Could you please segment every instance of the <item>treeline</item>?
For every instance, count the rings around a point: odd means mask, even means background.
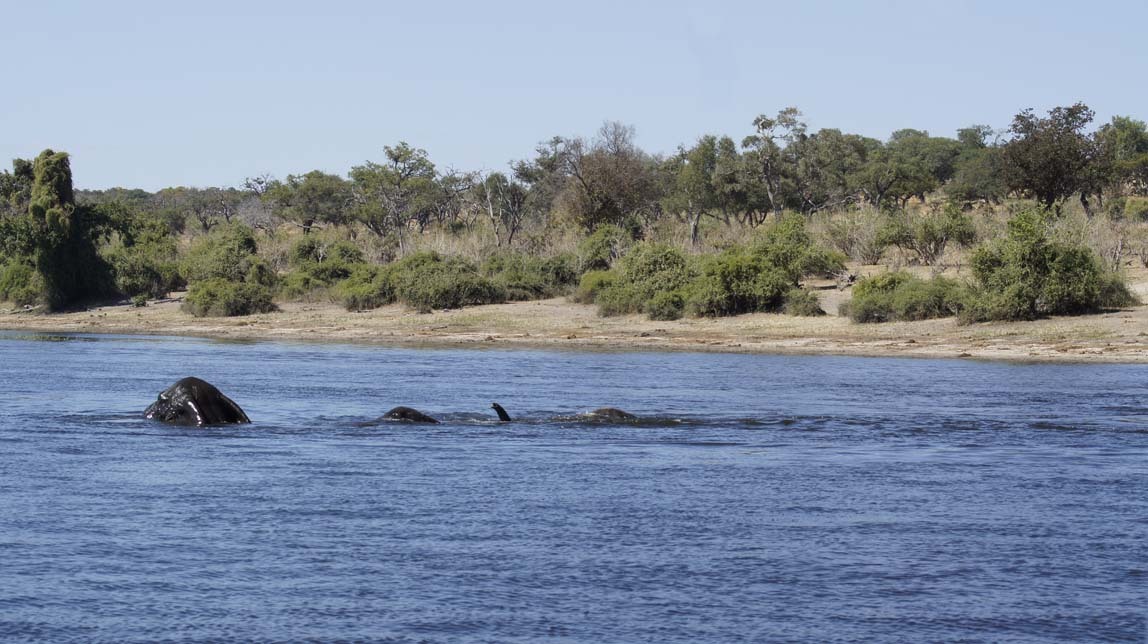
[[[0,178],[0,298],[58,308],[118,294],[142,301],[191,285],[186,307],[195,314],[232,315],[273,308],[273,299],[332,298],[358,309],[400,300],[420,309],[549,296],[575,290],[584,301],[597,301],[603,313],[646,312],[659,316],[732,314],[752,310],[816,311],[811,294],[799,290],[803,278],[840,271],[846,259],[875,262],[889,246],[911,251],[925,264],[934,263],[948,245],[974,246],[976,234],[969,207],[1026,198],[1040,207],[1042,226],[1051,226],[1066,202],[1075,198],[1086,215],[1132,220],[1148,216],[1148,129],[1142,121],[1120,116],[1091,131],[1092,111],[1079,103],[1040,115],[1023,110],[1003,132],[979,125],[962,129],[954,139],[905,128],[882,141],[829,128],[810,132],[795,108],[755,119],[752,132],[739,143],[727,136],[706,136],[668,156],[648,154],[635,144],[633,128],[608,122],[593,139],[554,137],[504,172],[460,172],[438,168],[424,151],[403,143],[385,147],[382,159],[355,166],[344,176],[315,171],[279,179],[269,176],[247,178],[241,187],[73,191],[67,155],[48,150],[32,161],[19,159]],[[426,252],[426,239],[450,239],[463,253]],[[808,224],[829,217],[824,249],[818,248]],[[850,227],[856,212],[876,221],[867,238]],[[648,281],[670,264],[682,269],[656,288]],[[1098,308],[1101,300],[1078,306],[1030,311],[1029,315]],[[1005,316],[1002,307],[980,307],[977,319]],[[742,239],[726,239],[726,230],[751,231]],[[1112,268],[1091,253],[1100,274]],[[683,230],[681,240],[666,239],[666,230]]]

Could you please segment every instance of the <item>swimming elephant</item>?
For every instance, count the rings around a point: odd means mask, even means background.
[[[438,420],[410,407],[399,406],[390,410],[383,415],[382,419],[398,421],[405,421],[409,422],[437,424]]]
[[[156,401],[145,410],[145,418],[172,424],[193,426],[250,423],[249,418],[239,406],[210,383],[194,377],[187,377],[178,381],[160,393]]]
[[[566,420],[573,420],[582,419],[586,420],[616,422],[631,421],[639,419],[635,415],[616,408],[601,408],[573,417],[567,417]],[[495,410],[501,422],[511,422],[512,418],[498,402],[491,403],[491,408]]]
[[[623,421],[636,420],[637,416],[619,409],[606,407],[608,408],[600,408],[587,413],[583,415],[596,420],[615,421]]]

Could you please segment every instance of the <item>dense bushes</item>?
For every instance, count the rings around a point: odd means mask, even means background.
[[[41,279],[35,269],[31,264],[11,259],[8,264],[0,265],[0,301],[5,301],[20,305],[31,305],[41,300],[43,287]]]
[[[841,313],[849,316],[853,321],[863,323],[920,320],[953,316],[964,308],[965,291],[956,281],[941,277],[925,280],[903,272],[891,272],[860,280],[853,288],[853,296],[850,302],[842,306]]]
[[[257,248],[251,228],[236,225],[217,228],[211,233],[200,238],[191,246],[181,266],[181,271],[188,282],[194,282],[212,279],[220,279],[237,282],[245,279],[253,263],[259,260],[256,254]]]
[[[222,227],[201,238],[192,246],[182,265],[183,272],[191,286],[182,308],[195,316],[237,316],[276,310],[272,297],[279,280],[278,276],[256,252],[257,248],[251,229],[236,225]]]
[[[318,235],[306,235],[294,244],[288,254],[292,269],[283,279],[279,291],[280,298],[291,301],[315,301],[329,298],[329,290],[338,283],[349,278],[364,262],[364,254],[351,243],[344,240],[329,242],[321,240]]]
[[[994,240],[977,249],[970,260],[976,282],[969,305],[961,316],[967,321],[1004,320],[1029,320],[1045,315],[1066,315],[1096,311],[1102,308],[1126,306],[1136,300],[1118,277],[1105,272],[1095,254],[1089,248],[1050,240],[1047,216],[1040,211],[1030,210],[1016,215],[1009,223],[1006,237]]]
[[[278,309],[273,303],[271,290],[266,286],[253,282],[234,282],[218,278],[213,278],[192,284],[181,309],[197,317],[215,317],[238,316],[269,312]]]
[[[822,313],[816,296],[798,288],[799,280],[809,275],[832,274],[843,268],[843,256],[820,249],[812,243],[801,216],[790,216],[767,228],[751,244],[729,248],[720,254],[689,258],[679,250],[665,245],[645,242],[635,245],[611,271],[593,271],[585,274],[575,296],[576,301],[597,303],[600,315],[606,316],[644,312],[652,319],[677,319],[686,314],[715,317],[753,312],[786,310],[798,315],[814,315]]]
[[[433,252],[420,252],[384,267],[361,266],[345,281],[339,285],[339,293],[347,310],[364,310],[399,301],[421,312],[428,312],[434,309],[458,308],[463,306],[504,302],[507,298],[506,287],[480,274],[477,267],[462,258],[445,257]]]
[[[972,219],[961,211],[957,205],[950,203],[941,208],[911,217],[906,213],[894,214],[880,230],[877,239],[878,243],[883,246],[893,245],[916,255],[921,264],[928,266],[936,263],[941,257],[950,242],[965,246],[971,245],[976,240],[976,233]]]
[[[607,224],[599,227],[578,245],[578,253],[579,269],[583,272],[599,270],[609,270],[617,260],[622,257],[633,243],[633,238],[630,233],[615,225]]]
[[[598,291],[595,301],[598,305],[600,315],[606,316],[646,312],[647,305],[657,294],[678,291],[685,288],[695,276],[689,261],[681,251],[663,244],[643,243],[637,245],[620,260],[615,280]]]
[[[503,253],[493,255],[482,264],[480,272],[496,284],[505,289],[507,299],[512,301],[527,300],[558,296],[569,292],[572,286],[577,283],[578,275],[575,265],[577,260],[571,255],[559,255],[548,258],[540,258],[518,253]]]
[[[102,254],[112,267],[116,289],[123,295],[133,298],[159,298],[183,286],[185,282],[180,270],[176,240],[169,233],[165,224],[159,220],[134,218],[126,214],[118,239],[103,250]]]

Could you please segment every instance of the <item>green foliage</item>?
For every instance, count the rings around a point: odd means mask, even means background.
[[[118,239],[100,251],[111,267],[117,292],[130,297],[160,298],[185,285],[179,269],[177,244],[166,225],[158,219],[134,215],[114,201],[105,206],[114,222],[113,226],[119,234]]]
[[[783,309],[788,315],[810,317],[821,316],[825,315],[825,312],[820,306],[819,300],[816,294],[808,289],[796,288],[792,288],[786,293],[783,306]]]
[[[347,279],[364,261],[363,253],[353,244],[344,240],[330,242],[315,235],[305,235],[294,244],[288,253],[288,259],[294,269],[283,278],[279,293],[281,298],[291,301],[316,301],[326,299],[331,288],[340,282]]]
[[[972,219],[955,204],[950,203],[941,209],[932,209],[927,213],[910,217],[906,212],[891,216],[878,233],[878,242],[885,245],[893,245],[915,254],[923,265],[933,265],[940,259],[949,243],[953,242],[966,247],[975,241],[976,233]]]
[[[20,261],[11,261],[6,264],[0,265],[0,301],[5,301],[22,306],[35,304],[43,299],[43,284],[39,275],[31,264]]]
[[[28,234],[37,271],[42,281],[44,299],[50,310],[58,310],[81,299],[105,295],[113,289],[109,266],[96,251],[96,239],[107,234],[106,221],[99,208],[75,205],[69,158],[66,153],[45,150],[36,159],[32,167],[33,179],[30,196]]]
[[[748,254],[744,249],[732,249],[719,255],[706,258],[702,263],[702,275],[690,286],[689,309],[693,315],[710,317],[725,316],[754,312],[776,311],[782,307],[786,293],[793,287],[788,273],[780,268],[770,265],[765,256]]]
[[[369,310],[395,302],[397,297],[395,281],[393,277],[394,265],[383,267],[363,264],[356,266],[350,276],[337,286],[337,295],[347,310],[352,311]]]
[[[481,273],[505,289],[507,299],[513,301],[527,300],[558,296],[568,292],[578,278],[574,269],[575,259],[570,255],[560,255],[548,258],[538,258],[519,253],[508,252],[492,255],[481,265]]]
[[[1128,303],[1130,295],[1117,277],[1105,273],[1096,255],[1089,248],[1052,241],[1049,236],[1047,217],[1040,211],[1030,210],[1019,213],[1009,222],[1007,236],[980,247],[972,256],[971,265],[977,284],[970,304],[961,317],[965,321],[1006,320],[1025,320],[1047,315],[1063,315],[1093,312],[1108,306],[1122,306]]]
[[[274,311],[278,308],[272,303],[272,291],[265,286],[252,282],[236,282],[216,277],[192,284],[181,309],[197,317],[220,317],[241,316]]]
[[[646,305],[645,309],[650,320],[663,321],[670,321],[680,319],[684,314],[686,303],[686,296],[681,291],[664,291],[655,294]]]
[[[463,259],[455,257],[445,257],[433,252],[419,252],[395,263],[392,273],[397,297],[403,303],[421,312],[429,312],[434,309],[449,309],[472,305],[506,302],[507,297],[505,288],[482,276],[474,265]]]
[[[593,270],[583,274],[577,289],[572,297],[573,301],[584,304],[593,304],[601,291],[615,284],[619,277],[616,272],[604,270]]]
[[[143,294],[139,294],[131,297],[131,302],[133,307],[139,308],[146,307],[148,300],[148,296]]]
[[[250,228],[241,225],[222,226],[197,240],[188,252],[181,266],[181,271],[188,282],[204,281],[210,279],[220,279],[237,282],[245,279],[255,259],[256,243]]]
[[[268,186],[264,196],[285,217],[298,223],[306,234],[310,233],[316,222],[339,224],[347,222],[350,216],[350,206],[352,198],[351,184],[337,175],[327,174],[317,170],[301,175],[289,175],[284,182],[272,182]]]
[[[620,262],[620,273],[624,281],[634,287],[645,299],[650,299],[656,292],[677,290],[686,286],[694,275],[686,256],[678,249],[662,244],[644,242],[635,246]]]
[[[146,298],[161,298],[184,284],[178,269],[174,240],[169,240],[169,243],[157,244],[139,244],[131,246],[115,245],[105,252],[105,256],[111,265],[117,291],[129,297],[142,296]]]
[[[627,283],[617,283],[601,289],[598,293],[595,302],[598,308],[598,316],[607,317],[643,312],[648,299],[631,284]]]
[[[1085,129],[1094,117],[1093,111],[1081,102],[1071,106],[1053,108],[1045,118],[1037,117],[1030,108],[1015,115],[1010,131],[1013,137],[1003,148],[1003,164],[1004,174],[1010,187],[1031,195],[1043,205],[1049,207],[1083,189],[1087,189],[1094,160],[1098,153],[1095,137],[1085,133]]]
[[[607,224],[598,227],[595,231],[580,242],[577,249],[580,272],[609,270],[626,252],[633,243],[633,238],[619,226]]]
[[[781,272],[792,286],[797,286],[802,277],[813,275],[831,276],[844,269],[844,256],[839,253],[826,250],[814,244],[805,227],[805,217],[791,213],[784,216],[774,224],[766,228],[756,241],[750,246],[750,253],[766,265]]]
[[[919,320],[953,316],[963,310],[966,295],[963,288],[953,280],[941,277],[925,280],[904,272],[890,272],[860,280],[853,288],[853,300],[842,310],[855,322],[864,323]]]

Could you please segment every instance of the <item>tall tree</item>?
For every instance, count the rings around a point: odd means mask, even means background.
[[[1004,167],[1010,188],[1031,195],[1046,207],[1053,207],[1074,194],[1080,192],[1082,205],[1089,211],[1087,196],[1090,189],[1090,165],[1096,160],[1097,150],[1094,138],[1084,131],[1095,115],[1083,102],[1067,107],[1057,107],[1050,110],[1047,117],[1037,117],[1030,108],[1016,115],[1009,130],[1011,138],[1003,147]]]
[[[528,190],[523,184],[500,173],[495,172],[490,174],[476,186],[477,199],[486,213],[492,229],[495,233],[497,246],[510,245],[524,222],[528,209]]]
[[[766,196],[771,211],[779,216],[786,204],[786,189],[791,188],[797,169],[797,161],[795,154],[806,137],[806,124],[800,120],[801,112],[795,107],[787,107],[771,118],[761,114],[754,121],[755,134],[745,138],[741,144],[747,151],[747,161],[754,169]]]
[[[69,156],[49,149],[42,152],[34,162],[29,211],[36,268],[43,281],[45,301],[50,310],[58,310],[80,299],[102,295],[110,286],[110,273],[106,264],[96,252],[95,239],[106,232],[101,224],[100,210],[89,207],[77,207],[75,202]]]
[[[396,235],[401,253],[405,250],[405,233],[411,222],[427,209],[435,198],[437,189],[435,167],[424,150],[410,147],[406,142],[400,142],[396,147],[384,146],[386,160],[382,163],[368,162],[351,169],[350,175],[354,189],[356,218],[375,234],[382,237],[392,233]]]
[[[618,224],[628,217],[654,215],[659,197],[655,175],[656,161],[634,144],[634,128],[615,122],[606,122],[600,130],[595,140],[589,143],[580,138],[563,140],[561,156],[565,166],[564,173],[570,178],[563,192],[563,202],[568,212],[587,230],[594,230],[598,225],[610,223]]]
[[[346,224],[349,219],[352,195],[351,185],[341,177],[315,170],[302,175],[289,175],[284,182],[275,182],[266,190],[264,198],[269,199],[283,215],[287,219],[296,222],[303,230],[304,234],[309,234],[315,223],[326,223],[336,225]]]

